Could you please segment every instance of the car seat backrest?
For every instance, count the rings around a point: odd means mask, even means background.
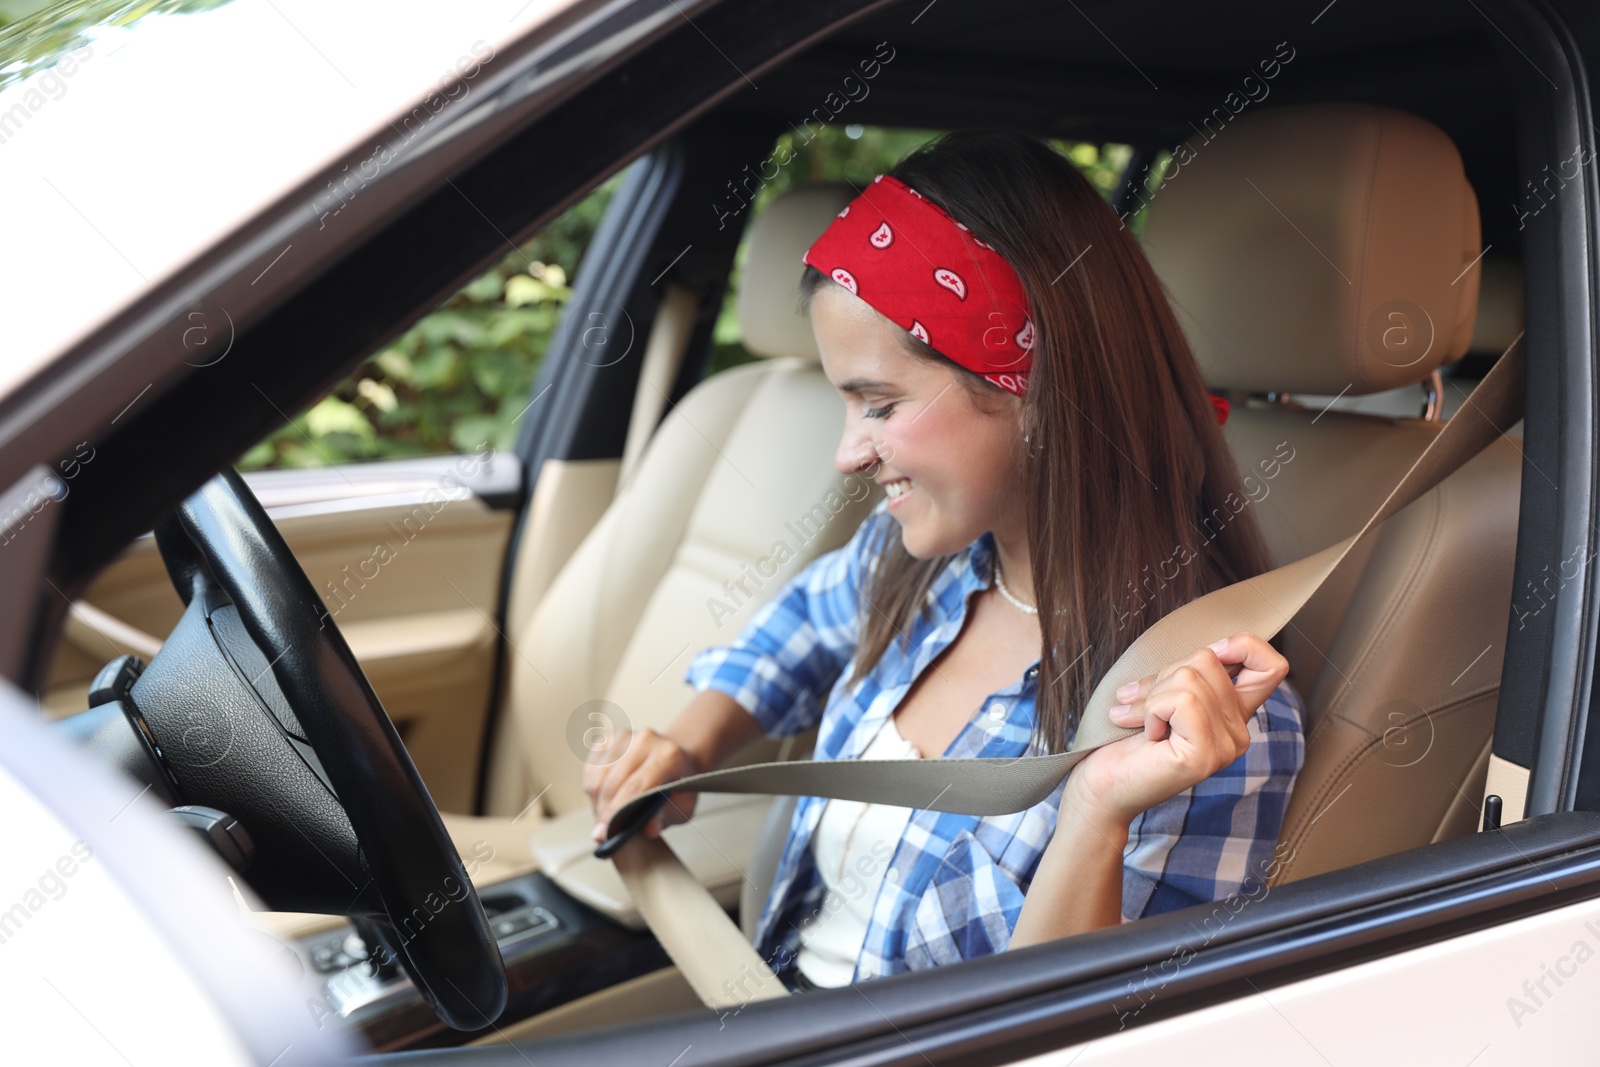
[[[751,225],[738,303],[746,348],[763,359],[729,369],[698,384],[669,412],[651,439],[631,479],[571,557],[527,618],[511,620],[508,699],[527,764],[523,778],[528,798],[547,788],[543,802],[554,815],[588,808],[581,786],[581,757],[589,740],[612,728],[663,728],[694,695],[683,676],[693,656],[709,646],[731,644],[756,611],[811,559],[844,543],[883,492],[871,480],[839,476],[832,463],[845,416],[841,399],[822,373],[811,331],[797,304],[802,253],[854,194],[848,184],[801,187],[777,198]]]
[[[1465,353],[1474,330],[1481,252],[1477,202],[1452,141],[1432,123],[1392,109],[1359,104],[1322,104],[1261,110],[1184,146],[1150,206],[1143,242],[1211,387],[1289,395],[1289,403],[1237,402],[1224,429],[1248,494],[1202,524],[1213,537],[1247,507],[1261,521],[1276,566],[1292,561],[1354,533],[1437,431],[1439,423],[1294,406],[1291,394],[1360,395],[1417,383]],[[1517,447],[1502,438],[1371,536],[1284,630],[1292,678],[1308,704],[1306,763],[1295,784],[1270,882],[1307,876],[1476,829],[1509,613],[1521,466]]]
[[[747,252],[740,280],[736,306],[744,346],[754,354],[769,358],[793,357],[816,364],[820,359],[809,319],[799,312],[799,280],[804,267],[802,255],[857,193],[847,181],[795,186],[776,198],[752,220],[746,246]]]

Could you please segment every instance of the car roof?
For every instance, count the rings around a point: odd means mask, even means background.
[[[159,4],[130,19],[107,21],[119,9],[103,3],[51,8],[8,28],[0,40],[0,195],[27,209],[13,212],[7,227],[7,255],[0,258],[0,289],[22,314],[7,315],[0,364],[0,396],[352,149],[370,144],[371,169],[398,164],[430,145],[439,111],[460,107],[473,94],[487,58],[574,5],[575,0],[530,0],[509,16],[505,3],[354,0],[287,13],[269,0],[234,0],[202,9],[172,11]],[[360,163],[353,180],[326,188],[322,204],[330,214],[361,190]]]
[[[834,113],[833,122],[934,129],[998,125],[1068,139],[1169,147],[1195,135],[1213,139],[1234,113],[1331,100],[1379,104],[1411,113],[1440,126],[1458,147],[1479,199],[1486,242],[1508,251],[1517,241],[1512,95],[1495,44],[1502,32],[1482,6],[1443,0],[1329,0],[1293,14],[1273,0],[1212,4],[1064,4],[1054,0],[1016,0],[980,6],[906,0],[867,13],[727,98],[715,112],[722,121],[773,120],[774,136],[792,128],[802,140],[806,119]],[[879,43],[894,56],[870,82],[858,65],[872,57]]]

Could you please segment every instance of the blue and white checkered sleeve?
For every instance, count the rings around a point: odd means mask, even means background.
[[[816,558],[794,576],[778,594],[761,606],[731,645],[710,647],[694,656],[684,678],[698,692],[712,687],[728,694],[754,716],[768,736],[799,734],[819,724],[824,699],[855,654],[859,638],[858,590],[868,561],[863,557],[873,545],[874,531],[883,523],[892,521],[885,510],[886,499],[869,512],[846,544]]]
[[[1287,680],[1272,693],[1249,721],[1251,745],[1239,759],[1201,782],[1142,813],[1130,824],[1128,849],[1125,853],[1122,917],[1124,922],[1254,890],[1268,878],[1293,784],[1304,762],[1304,703]]]

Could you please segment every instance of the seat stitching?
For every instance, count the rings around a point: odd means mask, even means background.
[[[1369,735],[1369,740],[1346,757],[1327,778],[1329,784],[1320,790],[1313,802],[1319,818],[1323,808],[1317,804],[1332,791],[1334,785],[1353,777],[1352,772],[1361,764],[1369,761],[1371,756],[1382,746],[1381,736]],[[1292,869],[1294,857],[1309,838],[1313,824],[1310,818],[1302,817],[1286,834],[1279,836],[1292,844],[1291,858],[1285,866],[1285,870]],[[1463,700],[1428,715],[1443,718],[1452,716],[1466,709],[1473,701]],[[1475,763],[1477,757],[1475,753],[1473,758]]]
[[[1346,684],[1329,704],[1325,713],[1332,715],[1354,687],[1383,643],[1380,639],[1385,636],[1397,625],[1404,608],[1416,600],[1422,577],[1429,569],[1439,552],[1439,538],[1433,535],[1441,528],[1444,510],[1442,499],[1431,492],[1424,497],[1433,499],[1431,520],[1428,526],[1424,552],[1407,560],[1408,571],[1399,587],[1399,595],[1393,597],[1385,608],[1379,621],[1346,678]]]

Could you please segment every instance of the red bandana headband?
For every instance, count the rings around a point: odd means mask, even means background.
[[[1026,391],[1035,337],[1026,291],[1014,269],[993,247],[972,235],[969,229],[894,176],[881,173],[845,207],[801,257],[803,262],[816,268],[920,340],[1003,389],[1020,396]],[[1219,423],[1227,418],[1227,400],[1211,397]]]
[[[1034,329],[1024,288],[1011,265],[990,246],[973,236],[968,229],[894,176],[880,174],[845,208],[801,257],[923,342],[1014,395],[1023,394],[1031,366]]]

